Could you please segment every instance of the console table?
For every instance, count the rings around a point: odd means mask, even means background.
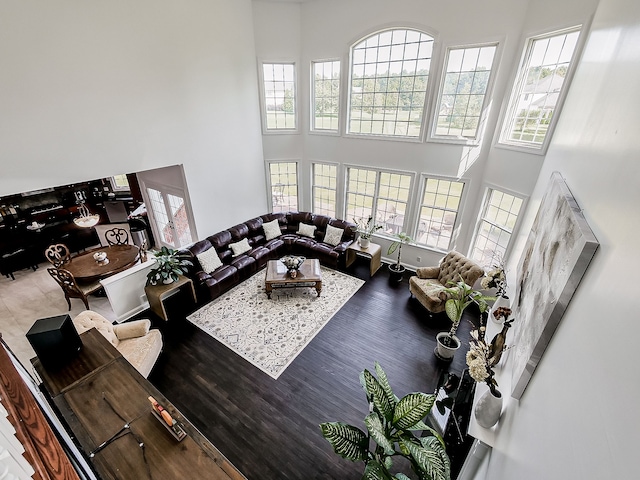
[[[94,328],[81,335],[83,346],[78,356],[59,369],[48,369],[36,357],[32,362],[43,383],[44,388],[58,408],[78,442],[102,479],[200,479],[247,480],[155,387],[134,369],[124,357]],[[148,396],[154,397],[183,427],[188,436],[179,443],[153,415]]]

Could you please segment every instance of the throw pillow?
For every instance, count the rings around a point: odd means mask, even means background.
[[[275,219],[269,222],[263,223],[263,227],[266,241],[276,238],[282,234],[279,224],[278,219]]]
[[[251,246],[249,245],[248,240],[249,239],[245,238],[240,241],[235,243],[228,244],[231,249],[233,253],[233,257],[239,256],[240,255],[246,252],[251,250]]]
[[[312,225],[301,223],[300,222],[298,231],[296,233],[300,235],[309,237],[313,238],[317,227],[314,225]]]
[[[212,247],[207,250],[201,253],[196,255],[197,258],[201,265],[204,272],[208,274],[214,271],[222,265],[222,263],[219,257],[215,248]]]
[[[337,246],[341,241],[342,236],[344,232],[344,229],[340,229],[332,226],[327,224],[325,236],[323,242],[335,246]]]

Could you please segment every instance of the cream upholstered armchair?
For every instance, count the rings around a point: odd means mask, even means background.
[[[418,268],[415,276],[410,277],[409,282],[409,288],[412,295],[414,295],[423,306],[433,313],[438,313],[444,311],[448,294],[442,291],[442,286],[450,286],[447,282],[457,282],[462,278],[464,282],[472,287],[479,278],[484,275],[484,270],[474,262],[456,251],[450,251],[441,261],[439,266]]]
[[[101,315],[94,311],[86,310],[76,316],[73,322],[79,334],[83,333],[95,327],[122,355],[143,377],[147,378],[161,352],[163,343],[160,331],[156,329],[150,329],[151,321],[146,319],[133,321],[114,325]]]

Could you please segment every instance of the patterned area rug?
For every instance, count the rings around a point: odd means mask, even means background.
[[[364,283],[364,281],[325,267],[321,267],[323,285],[321,295],[317,298],[315,289],[304,287],[274,289],[269,300],[265,292],[265,269],[187,317],[191,322],[266,373],[276,379],[334,315]]]

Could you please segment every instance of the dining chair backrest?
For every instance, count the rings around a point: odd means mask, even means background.
[[[68,271],[62,268],[48,268],[47,271],[51,276],[59,285],[63,291],[70,310],[71,308],[70,298],[78,298],[82,299],[88,311],[89,308],[88,300],[87,298],[89,294],[94,293],[101,288],[100,282],[95,282],[85,285],[81,285],[77,283],[74,276]]]
[[[121,224],[115,224],[97,225],[95,228],[100,240],[101,246],[106,247],[116,245],[133,244],[129,226],[127,223],[123,223]]]
[[[124,245],[129,244],[129,236],[127,230],[120,228],[113,228],[105,232],[105,237],[109,245]]]
[[[64,244],[53,244],[48,247],[45,251],[45,256],[49,262],[57,268],[59,268],[67,263],[71,262],[71,258],[69,248]]]

